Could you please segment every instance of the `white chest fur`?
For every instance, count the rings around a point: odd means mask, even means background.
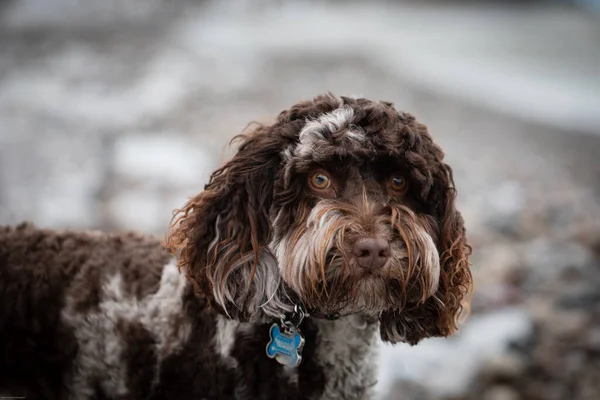
[[[318,328],[316,355],[317,361],[324,369],[326,382],[322,400],[329,400],[359,400],[372,399],[376,380],[376,369],[375,365],[378,343],[378,324],[372,323],[367,323],[361,315],[353,315],[333,321],[316,320]]]

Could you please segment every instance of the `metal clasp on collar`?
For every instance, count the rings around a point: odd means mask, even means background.
[[[304,318],[308,315],[305,311],[302,305],[296,304],[295,303],[293,312],[288,319],[285,317],[281,318],[281,326],[288,329],[292,328],[298,330]]]

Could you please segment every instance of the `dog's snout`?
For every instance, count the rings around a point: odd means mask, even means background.
[[[363,238],[356,241],[353,247],[354,256],[361,267],[371,269],[377,269],[384,266],[390,255],[390,247],[388,241],[381,238]]]

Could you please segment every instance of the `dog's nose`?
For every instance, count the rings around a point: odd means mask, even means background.
[[[390,255],[390,250],[389,243],[385,240],[381,238],[363,238],[356,241],[353,247],[354,256],[356,257],[357,262],[361,267],[371,269],[377,269],[384,266]]]

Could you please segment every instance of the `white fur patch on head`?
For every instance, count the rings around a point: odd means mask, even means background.
[[[352,127],[346,131],[346,136],[350,139],[356,142],[361,143],[365,142],[366,138],[365,134],[361,128],[357,127]]]
[[[332,133],[349,127],[354,117],[354,113],[353,109],[347,106],[343,106],[328,113],[322,115],[315,120],[308,121],[302,130],[299,135],[299,143],[295,150],[295,155],[303,157],[309,156],[321,141],[327,141],[322,131],[326,130]]]
[[[288,187],[292,179],[293,160],[294,146],[295,145],[291,145],[282,152],[282,158],[284,166],[284,178],[285,186]]]
[[[61,316],[64,322],[73,329],[79,348],[73,369],[73,385],[70,389],[74,399],[90,399],[95,397],[95,385],[99,384],[106,395],[117,398],[127,396],[127,371],[123,356],[126,344],[125,338],[121,337],[118,327],[120,321],[135,322],[140,323],[156,340],[156,352],[159,362],[180,348],[187,341],[192,328],[183,310],[183,295],[187,281],[177,268],[176,261],[172,260],[163,268],[160,285],[157,291],[141,299],[125,293],[122,275],[118,272],[108,277],[102,288],[100,301],[97,307],[91,310],[77,311],[72,297],[68,296]],[[157,381],[159,370],[154,378]]]
[[[344,106],[323,115],[321,115],[318,119],[308,122],[301,131],[299,137],[300,141],[311,135],[316,137],[323,138],[322,131],[324,128],[332,132],[334,132],[348,126],[351,122],[354,116],[354,112],[352,108]]]

